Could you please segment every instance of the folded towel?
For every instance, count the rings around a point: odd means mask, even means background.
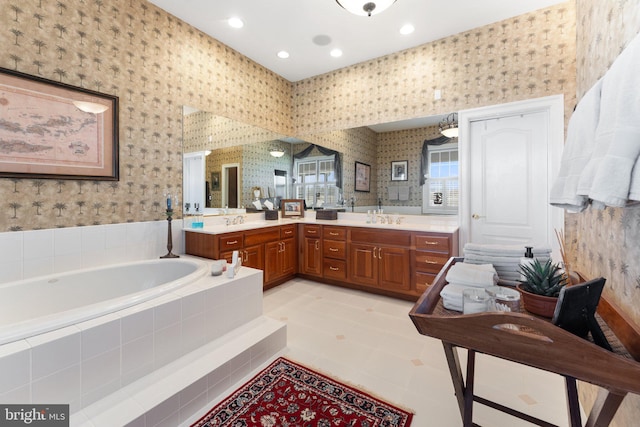
[[[447,309],[450,310],[461,312],[463,312],[462,302],[458,303],[457,301],[446,299],[442,299],[443,306]]]
[[[567,210],[571,212],[580,212],[588,206],[588,197],[583,194],[578,196],[578,183],[592,155],[594,149],[596,128],[599,120],[602,83],[601,78],[584,96],[578,104],[569,122],[566,141],[564,146],[559,174],[552,187],[550,194],[550,204]],[[593,168],[587,173],[595,173],[595,169]]]
[[[398,200],[403,201],[408,201],[409,199],[409,194],[410,190],[408,186],[404,186],[402,187],[398,187]]]
[[[489,256],[465,253],[465,263],[474,264],[482,264],[491,263],[494,267],[503,266],[510,266],[519,264],[520,257],[509,257]],[[538,256],[534,256],[541,262],[546,262],[550,257]]]
[[[467,286],[456,284],[449,283],[441,289],[440,295],[442,299],[443,306],[448,309],[463,312],[463,291],[468,288]]]
[[[525,250],[525,245],[507,245],[489,244],[467,243],[464,246],[465,255],[467,251],[469,251],[488,255],[511,256],[515,256],[520,257],[524,256]],[[543,245],[532,245],[532,251],[534,255],[546,255],[550,254],[552,250],[551,247]]]
[[[388,188],[388,194],[389,200],[398,200],[398,187],[395,187],[391,186],[389,187]]]
[[[479,287],[486,287],[493,286],[498,282],[498,277],[494,269],[490,270],[482,267],[480,268],[471,264],[465,263],[457,263],[452,266],[447,273],[446,278],[447,282],[468,286]]]

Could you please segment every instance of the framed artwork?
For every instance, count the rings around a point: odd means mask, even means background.
[[[355,161],[355,191],[364,192],[370,192],[370,183],[371,169],[370,165],[362,163]]]
[[[282,217],[304,217],[304,199],[281,199],[281,205]]]
[[[408,161],[391,161],[391,181],[408,181]]]
[[[220,189],[220,172],[212,172],[211,175],[211,191],[219,191]]]
[[[101,93],[6,69],[0,67],[0,177],[64,179],[119,180],[118,149],[118,97]]]

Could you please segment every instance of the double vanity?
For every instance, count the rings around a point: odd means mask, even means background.
[[[407,216],[382,224],[366,223],[366,214],[350,213],[338,213],[338,220],[317,220],[313,212],[309,212],[304,218],[264,221],[264,214],[248,214],[235,224],[216,217],[206,220],[204,228],[191,228],[185,224],[185,252],[191,255],[214,259],[225,259],[230,262],[233,251],[238,251],[243,265],[263,270],[263,285],[266,290],[297,276],[320,282],[362,290],[410,300],[415,300],[424,292],[450,257],[458,255],[458,234],[457,217]]]

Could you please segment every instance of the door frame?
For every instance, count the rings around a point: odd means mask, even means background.
[[[228,205],[229,196],[227,188],[227,177],[230,169],[236,168],[237,195],[238,205],[238,209],[242,204],[241,193],[240,170],[240,163],[230,163],[226,164],[221,164],[221,207],[223,208]]]
[[[472,122],[530,113],[543,112],[547,113],[549,119],[547,161],[549,166],[548,177],[547,194],[550,194],[551,187],[559,172],[564,140],[564,96],[562,94],[538,98],[458,111],[459,136],[458,138],[459,148],[460,176],[459,240],[461,249],[468,241],[471,227],[470,196],[471,187],[470,154],[470,127]],[[547,239],[553,250],[553,257],[555,261],[560,261],[559,252],[559,246],[553,230],[564,231],[564,210],[547,204],[547,211],[550,226],[547,232]]]

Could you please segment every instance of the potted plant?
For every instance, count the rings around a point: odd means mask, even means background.
[[[560,290],[569,283],[566,275],[559,264],[554,264],[550,259],[543,264],[536,258],[531,265],[520,265],[520,269],[522,274],[526,280],[520,283],[517,287],[522,295],[522,299],[525,309],[531,313],[550,318],[552,317],[554,312]]]

